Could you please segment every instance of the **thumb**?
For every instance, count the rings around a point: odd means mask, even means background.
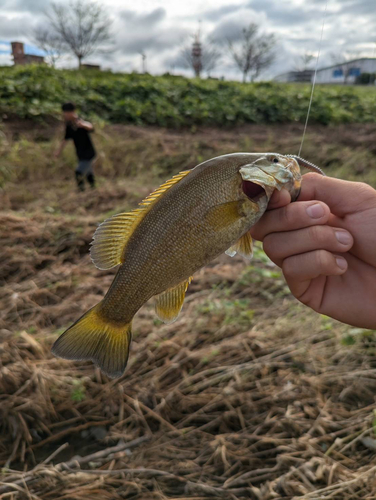
[[[322,201],[328,205],[332,213],[339,217],[343,217],[348,214],[363,210],[369,201],[375,206],[376,192],[372,187],[364,183],[347,181],[342,180],[330,177],[322,176],[316,173],[307,173],[302,178],[301,191],[297,201],[304,201],[317,200]]]
[[[279,191],[275,189],[269,202],[268,206],[268,210],[279,208],[288,205],[291,201],[291,196],[289,192],[285,189],[283,189]]]

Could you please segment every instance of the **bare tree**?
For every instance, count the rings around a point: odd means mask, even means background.
[[[62,38],[49,30],[39,27],[34,30],[33,37],[35,43],[39,48],[45,52],[45,57],[47,61],[51,66],[55,67],[56,63],[60,58],[64,50]]]
[[[220,50],[215,42],[207,39],[203,47],[202,59],[202,63],[204,71],[206,72],[209,77],[211,73],[215,68],[219,62],[222,56],[222,54]]]
[[[243,82],[245,82],[248,76],[251,75],[251,81],[258,77],[260,73],[271,65],[275,58],[275,54],[273,50],[276,44],[276,40],[273,34],[259,34],[259,25],[252,23],[247,27],[242,29],[240,40],[236,41],[228,38],[227,43],[229,51],[236,65],[243,74]]]
[[[82,60],[99,50],[103,49],[111,40],[110,28],[112,23],[102,5],[93,0],[72,0],[69,4],[52,3],[50,9],[47,13],[47,17],[50,23],[51,31],[61,40],[64,50],[74,55],[78,61],[78,67],[81,68]]]
[[[309,70],[312,62],[314,61],[315,57],[314,55],[308,52],[305,52],[305,53],[298,57],[295,67],[296,71],[305,71]]]
[[[217,65],[222,55],[220,50],[213,40],[207,39],[205,41],[201,41],[200,36],[200,31],[193,37],[193,43],[185,46],[181,50],[181,54],[187,67],[193,70],[196,77],[201,77],[202,72],[206,72],[208,77]]]

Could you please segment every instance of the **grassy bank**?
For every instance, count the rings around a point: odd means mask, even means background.
[[[190,168],[211,157],[238,151],[272,151],[284,154],[296,154],[299,149],[303,126],[299,124],[271,125],[248,125],[227,130],[212,128],[204,128],[194,131],[174,131],[158,128],[115,125],[106,125],[96,122],[94,138],[98,154],[96,169],[98,175],[104,179],[129,180],[136,178],[150,186],[157,184],[182,169]],[[57,188],[44,194],[48,197],[56,196],[61,188],[61,181],[70,181],[76,162],[73,145],[68,146],[60,160],[53,160],[53,154],[63,134],[63,126],[57,122],[53,124],[36,126],[31,122],[16,121],[3,126],[3,131],[0,135],[0,187],[18,183],[31,183],[37,186],[47,178]],[[304,157],[320,166],[331,175],[353,180],[364,181],[376,187],[376,172],[375,168],[376,148],[375,144],[376,126],[372,124],[337,126],[315,126],[309,126],[302,153]],[[19,196],[26,195],[26,189],[19,192]],[[29,195],[31,200],[35,194],[34,189]]]
[[[25,118],[36,119],[57,114],[62,101],[73,100],[78,104],[83,113],[96,116],[113,123],[126,123],[156,125],[166,127],[186,127],[204,125],[224,127],[247,123],[303,122],[306,116],[310,92],[310,85],[279,84],[271,82],[248,84],[210,79],[206,80],[191,79],[175,76],[157,76],[133,74],[115,74],[90,70],[81,72],[56,70],[46,67],[0,67],[0,113]],[[376,122],[376,89],[372,87],[317,86],[311,112],[311,121],[322,124],[356,122]]]
[[[129,366],[123,377],[114,383],[86,362],[70,362],[54,358],[49,351],[54,340],[68,326],[103,297],[113,278],[114,270],[98,271],[91,263],[88,250],[94,229],[109,215],[134,208],[157,185],[174,173],[218,154],[242,150],[296,153],[302,132],[300,125],[246,126],[230,131],[209,128],[191,132],[118,125],[98,126],[95,138],[101,160],[97,167],[98,189],[77,194],[73,174],[75,159],[71,147],[56,164],[49,159],[62,130],[16,122],[3,128],[0,145],[7,172],[0,194],[0,487],[0,498],[54,500],[86,499],[137,500],[185,499],[273,500],[277,498],[355,500],[375,497],[376,437],[376,332],[348,326],[309,310],[292,297],[280,272],[257,246],[253,262],[224,255],[196,274],[189,287],[181,315],[175,323],[163,326],[156,317],[152,300],[136,314]],[[322,166],[330,175],[369,182],[376,187],[374,125],[309,128],[303,155]]]

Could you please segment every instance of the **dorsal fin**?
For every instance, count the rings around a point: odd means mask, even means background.
[[[183,171],[169,179],[143,200],[139,205],[143,207],[147,207],[152,204],[166,191],[176,184],[188,174],[192,171],[187,169],[187,171]]]
[[[142,201],[139,205],[141,207],[129,212],[116,215],[106,220],[96,229],[91,246],[90,251],[91,258],[96,267],[103,270],[110,269],[121,264],[125,246],[135,229],[154,204],[164,193],[188,174],[190,170],[181,172],[170,179],[163,184]]]

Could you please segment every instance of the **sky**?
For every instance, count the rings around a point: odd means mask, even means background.
[[[275,63],[260,77],[266,79],[296,68],[302,55],[309,53],[316,56],[319,49],[323,20],[325,20],[319,67],[330,65],[334,56],[340,57],[345,53],[349,56],[376,56],[376,17],[375,0],[328,0],[326,9],[326,0],[191,0],[187,2],[179,0],[101,0],[112,20],[113,45],[109,52],[93,54],[84,62],[100,64],[102,68],[117,71],[142,71],[140,51],[146,54],[147,71],[157,75],[166,72],[189,75],[190,71],[185,67],[180,48],[190,43],[191,37],[197,30],[200,22],[202,37],[224,42],[228,38],[237,39],[243,28],[253,21],[259,24],[261,33],[273,33],[277,38]],[[45,11],[49,8],[50,0],[0,0],[0,64],[12,64],[9,41],[22,41],[27,44],[26,51],[33,54],[41,54],[33,42],[33,32],[46,24]],[[211,76],[223,77],[227,80],[241,78],[224,45],[222,58]],[[66,56],[59,64],[69,68],[76,63]]]

